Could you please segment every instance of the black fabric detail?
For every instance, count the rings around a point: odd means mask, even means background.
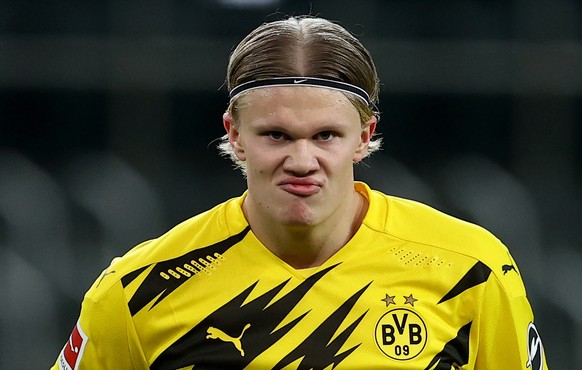
[[[132,272],[126,275],[121,278],[121,282],[124,289],[127,286],[145,270],[150,265],[147,265]]]
[[[487,281],[491,272],[491,269],[483,263],[479,261],[471,268],[451,290],[438,302],[439,304],[451,299],[462,293],[470,288],[478,285]]]
[[[211,262],[207,260],[207,256],[213,256],[216,254],[222,254],[234,245],[240,242],[246,235],[250,231],[250,227],[246,227],[243,231],[224,240],[212,245],[194,250],[174,259],[169,260],[156,263],[137,290],[128,303],[129,309],[132,316],[158,297],[152,306],[153,307],[160,302],[176,289],[191,278],[182,274],[179,279],[172,276],[166,280],[160,274],[173,270],[186,264],[192,265],[191,261],[198,261],[202,260],[210,264]],[[125,278],[124,287],[151,264],[127,275],[122,278],[122,283]],[[202,270],[198,268],[198,273]]]
[[[469,348],[470,332],[472,323],[471,321],[459,330],[457,336],[446,344],[443,350],[434,357],[425,369],[426,370],[449,370],[453,368],[457,368],[467,364],[469,360]]]
[[[258,283],[258,281],[211,314],[168,348],[152,363],[151,370],[168,370],[195,365],[195,368],[208,369],[240,369],[248,365],[253,359],[278,340],[298,323],[306,313],[280,329],[274,330],[311,288],[316,282],[335,266],[333,266],[315,274],[307,279],[293,290],[283,297],[269,305],[272,300],[283,288],[289,280],[282,283],[248,303],[243,304]],[[207,339],[208,329],[213,326],[233,336],[238,336],[247,323],[251,325],[244,335],[243,339],[244,357],[234,348],[233,344],[214,339]]]
[[[371,104],[369,94],[363,89],[357,86],[345,82],[333,80],[327,78],[309,77],[279,77],[267,79],[250,81],[239,85],[233,88],[229,94],[229,98],[232,99],[238,95],[246,91],[262,87],[285,86],[305,86],[324,87],[344,91],[356,95],[366,102],[369,107]]]
[[[359,344],[339,354],[338,352],[361,321],[367,312],[365,312],[334,339],[330,342],[332,337],[353,307],[356,302],[370,284],[368,284],[345,302],[294,350],[290,353],[277,364],[273,369],[282,369],[298,359],[302,359],[297,370],[324,369],[331,365],[335,368],[342,361],[361,345]]]
[[[160,354],[150,367],[154,370],[166,370],[192,366],[196,369],[242,369],[296,326],[310,311],[303,313],[284,326],[275,330],[317,282],[337,265],[333,265],[313,275],[291,291],[276,301],[271,302],[290,280],[285,281],[253,300],[244,304],[255,287],[258,281],[212,313]],[[310,361],[314,361],[313,356],[325,354],[325,358],[321,357],[321,361],[337,364],[352,352],[355,347],[332,358],[362,319],[365,313],[341,333],[333,342],[328,345],[329,340],[356,301],[367,287],[365,287],[348,300],[301,345],[300,349],[310,356]],[[233,337],[239,337],[244,357],[233,343],[218,339],[208,338],[210,327],[217,328]],[[192,310],[198,309],[193,305]]]

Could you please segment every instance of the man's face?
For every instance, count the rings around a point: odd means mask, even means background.
[[[266,222],[275,222],[291,226],[314,226],[326,221],[333,222],[342,217],[350,217],[354,215],[341,215],[348,198],[354,196],[353,181],[353,162],[359,162],[367,153],[367,147],[375,126],[375,118],[371,122],[371,126],[362,128],[358,111],[341,92],[325,88],[293,87],[269,87],[250,91],[241,99],[236,129],[232,118],[227,112],[224,117],[224,123],[238,158],[246,162],[248,193],[244,209]]]

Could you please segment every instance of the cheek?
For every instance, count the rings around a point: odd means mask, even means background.
[[[328,161],[334,164],[335,167],[339,167],[344,168],[352,167],[358,157],[356,143],[350,140],[351,141],[344,141],[342,144],[335,148],[335,150],[327,156]]]
[[[271,150],[266,150],[262,148],[258,145],[249,145],[245,151],[246,155],[246,159],[247,169],[252,171],[258,175],[259,175],[271,172],[273,168],[277,167],[277,165],[280,161],[276,152]]]
[[[323,157],[320,157],[319,162],[321,169],[329,179],[333,178],[337,180],[349,178],[353,173],[353,165],[350,153],[340,152],[334,152],[330,154]]]

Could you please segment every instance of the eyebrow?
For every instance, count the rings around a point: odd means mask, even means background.
[[[310,133],[310,135],[315,135],[319,133],[328,131],[335,132],[344,132],[348,126],[343,124],[333,123],[323,123],[316,126],[318,127],[310,126],[301,129],[302,132],[306,131]],[[289,130],[288,126],[279,122],[266,123],[260,123],[253,127],[253,131],[258,132],[262,132],[275,131],[293,135],[293,132]]]

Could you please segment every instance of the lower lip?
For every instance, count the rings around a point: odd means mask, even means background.
[[[280,185],[281,189],[289,193],[300,196],[306,196],[313,195],[317,193],[321,190],[320,186],[315,185],[293,184],[284,184]]]

